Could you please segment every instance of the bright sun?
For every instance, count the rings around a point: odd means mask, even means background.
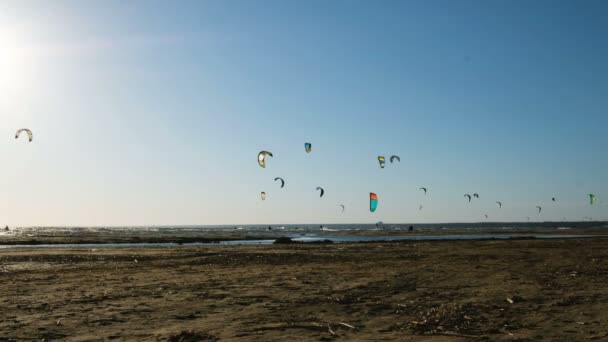
[[[27,56],[25,53],[24,48],[19,46],[18,42],[17,42],[9,36],[4,35],[0,35],[0,83],[3,91],[20,90],[24,90],[25,85],[23,75],[27,66]]]
[[[33,75],[33,55],[31,50],[23,38],[15,32],[0,29],[0,110],[0,115],[5,118],[12,116],[13,110],[24,99],[31,95],[29,93],[32,89]]]

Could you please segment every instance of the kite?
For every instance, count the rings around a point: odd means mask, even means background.
[[[27,129],[19,129],[16,133],[15,135],[15,139],[18,139],[22,132],[27,132],[28,138],[31,143],[33,139],[33,134],[31,130]]]
[[[312,149],[312,147],[311,143],[305,143],[305,149],[306,153],[310,153]]]
[[[324,197],[323,196],[325,192],[323,188],[319,187],[318,187],[315,189],[320,191],[320,197]]]
[[[597,200],[596,196],[593,194],[589,194],[590,202],[591,205],[595,204]]]
[[[370,210],[371,212],[375,212],[378,206],[378,196],[374,193],[370,193]]]
[[[384,168],[385,166],[385,157],[381,156],[378,156],[378,161],[381,168]]]
[[[273,155],[271,152],[265,151],[261,151],[258,155],[258,161],[259,165],[263,168],[265,168],[266,164],[265,161],[266,156],[273,157]]]
[[[281,186],[279,187],[283,188],[285,184],[285,180],[284,182],[283,178],[279,177],[277,177],[273,180],[275,181],[280,180],[281,182]]]

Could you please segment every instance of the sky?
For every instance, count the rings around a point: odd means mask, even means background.
[[[67,1],[3,0],[0,9],[0,224],[16,226],[285,224],[290,223],[461,222],[496,221],[608,219],[608,20],[607,1],[356,1],[142,1]],[[379,169],[377,155],[400,155],[401,162]],[[15,131],[25,126],[34,132],[34,142],[14,139]],[[257,165],[257,153],[263,149],[274,153],[264,169]],[[375,213],[369,212],[369,191],[379,194],[379,207]],[[602,203],[590,207],[587,194],[594,192]],[[479,193],[480,199],[468,203],[463,194]],[[278,175],[287,181],[284,189],[272,180]],[[306,155],[303,143],[312,142],[313,152]],[[320,199],[315,187],[322,186],[327,193]],[[260,199],[261,190],[269,194],[265,202]],[[430,189],[426,197],[418,187]]]

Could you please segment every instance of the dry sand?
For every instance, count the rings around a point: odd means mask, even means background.
[[[608,238],[565,240],[463,241],[355,244],[191,247],[144,249],[22,249],[0,250],[0,340],[89,340],[214,341],[218,340],[297,341],[361,340],[366,341],[552,340],[559,341],[608,340]]]

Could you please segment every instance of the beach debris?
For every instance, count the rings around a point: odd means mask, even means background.
[[[306,153],[311,153],[312,147],[311,143],[305,143],[305,149]]]
[[[371,212],[375,212],[377,208],[378,204],[378,198],[377,194],[373,193],[370,192],[369,197],[370,195],[370,210]]]
[[[273,154],[271,152],[267,151],[260,151],[258,155],[258,163],[260,166],[260,167],[264,168],[266,167],[266,163],[265,160],[267,156],[272,157],[273,157]]]
[[[136,259],[134,259],[134,263],[138,263],[138,260]]]
[[[424,306],[412,305],[407,311],[416,314],[412,320],[408,320],[406,324],[415,334],[434,335],[444,335],[453,334],[474,336],[478,339],[485,330],[485,326],[489,323],[488,319],[484,314],[483,307],[479,307],[472,303],[467,303],[462,305],[448,304],[442,304],[438,306],[429,308]]]
[[[380,168],[384,168],[385,166],[385,157],[383,156],[378,156],[378,159],[377,157],[380,167]]]
[[[441,332],[435,332],[434,334],[438,335],[451,336],[458,337],[462,337],[472,339],[478,339],[483,336],[462,334],[450,331],[445,331]]]
[[[353,326],[344,322],[341,322],[338,324],[351,329],[355,329],[357,328]]]
[[[511,304],[515,303],[514,302],[514,300],[510,298],[508,298],[505,300]]]
[[[330,324],[328,322],[327,326],[328,330],[333,336],[337,336],[337,335],[332,329]]]
[[[60,326],[64,325],[62,323],[63,318],[59,318],[56,322],[56,326]]]
[[[28,136],[29,142],[32,142],[33,138],[33,134],[31,130],[24,128],[22,128],[17,131],[15,135],[15,139],[19,139],[21,133],[26,132]]]
[[[323,196],[325,192],[323,188],[321,187],[317,187],[316,190],[320,191],[320,197],[324,197]]]
[[[393,163],[396,159],[399,163],[400,161],[400,157],[396,155],[392,155],[390,158],[390,162]]]
[[[471,195],[467,194],[466,194],[463,196],[468,198],[468,202],[471,202],[471,197],[472,199]]]
[[[425,187],[420,187],[419,190],[423,190],[425,195],[427,194],[427,188]]]
[[[281,186],[279,187],[283,188],[285,184],[285,183],[284,179],[280,177],[276,177],[275,179],[274,177],[274,181],[280,180],[281,182]]]
[[[495,202],[499,205],[500,210],[502,207],[502,202],[498,201]]]
[[[262,200],[265,200],[266,198],[266,192],[262,191],[260,194]]]

